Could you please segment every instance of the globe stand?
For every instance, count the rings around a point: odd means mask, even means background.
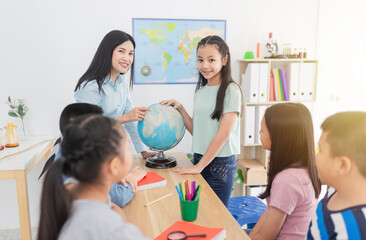
[[[178,166],[177,165],[175,158],[169,156],[165,156],[163,150],[159,150],[157,156],[147,158],[145,166],[149,168],[161,169],[165,169],[170,168]]]

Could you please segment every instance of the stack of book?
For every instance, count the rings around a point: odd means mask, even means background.
[[[280,68],[271,69],[271,71],[270,88],[269,101],[289,101],[289,97],[287,83],[284,69]]]

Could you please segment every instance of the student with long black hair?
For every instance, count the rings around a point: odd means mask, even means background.
[[[146,146],[142,143],[137,130],[136,121],[140,121],[145,117],[145,112],[151,110],[145,107],[134,107],[129,91],[133,84],[134,60],[135,42],[132,36],[122,31],[115,30],[108,33],[101,42],[87,71],[81,76],[75,88],[74,96],[76,101],[88,103],[100,106],[103,109],[104,115],[116,119],[119,123],[124,125],[130,136],[137,152],[141,154],[145,158],[157,155],[155,153],[146,151]],[[125,75],[130,69],[130,83],[125,80]]]
[[[173,170],[179,174],[201,174],[223,203],[227,206],[236,174],[237,168],[237,161],[235,155],[240,153],[240,115],[242,107],[242,97],[240,88],[233,80],[231,74],[231,69],[230,54],[228,46],[223,39],[217,36],[208,36],[201,40],[197,46],[197,65],[199,72],[199,80],[196,87],[196,91],[194,99],[194,105],[193,118],[191,118],[182,105],[175,100],[165,100],[160,103],[173,106],[180,109],[184,116],[187,130],[193,135],[192,149],[194,153],[194,166],[188,167],[178,167]]]
[[[38,235],[38,240],[75,239],[81,240],[86,239],[146,239],[134,225],[126,222],[125,217],[121,209],[109,201],[109,192],[112,185],[128,174],[132,164],[132,158],[129,148],[129,141],[123,128],[116,120],[98,115],[89,115],[75,120],[66,127],[63,137],[61,150],[62,158],[55,162],[46,174],[43,187],[41,203],[41,212]],[[62,174],[70,175],[80,182],[73,188],[72,192],[66,190],[62,180]]]
[[[268,175],[268,183],[266,189],[259,197],[267,200],[267,208],[262,215],[249,235],[253,240],[270,239],[285,239],[302,240],[306,238],[307,231],[313,214],[315,212],[321,188],[321,183],[319,179],[315,161],[314,138],[312,118],[310,112],[303,104],[297,103],[283,103],[273,105],[267,109],[261,123],[260,137],[263,148],[270,151],[270,155]]]

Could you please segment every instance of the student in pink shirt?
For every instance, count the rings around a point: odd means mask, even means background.
[[[253,239],[289,239],[293,240],[306,238],[307,232],[311,218],[316,208],[321,187],[321,183],[317,176],[317,170],[315,164],[314,140],[312,119],[309,111],[303,104],[297,103],[285,103],[273,105],[267,109],[261,123],[260,137],[264,149],[271,150],[268,174],[268,184],[266,189],[259,197],[267,200],[267,208],[264,212],[251,232],[249,236]]]

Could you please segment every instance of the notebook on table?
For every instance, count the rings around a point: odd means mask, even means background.
[[[137,191],[148,189],[156,188],[166,186],[167,182],[166,179],[154,172],[147,172],[146,176],[137,183]]]
[[[188,235],[202,234],[206,234],[206,237],[196,237],[191,239],[200,240],[221,240],[226,239],[226,230],[223,228],[217,228],[201,226],[199,225],[184,221],[177,221],[173,224],[163,232],[161,234],[154,238],[154,240],[166,240],[169,233],[177,231],[181,231]]]

